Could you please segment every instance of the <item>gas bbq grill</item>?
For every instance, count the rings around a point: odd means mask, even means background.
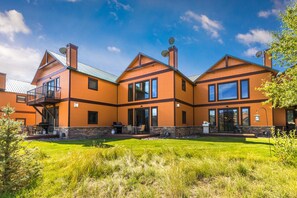
[[[112,125],[115,130],[116,133],[122,133],[122,128],[124,125],[120,122],[113,122],[113,124]]]

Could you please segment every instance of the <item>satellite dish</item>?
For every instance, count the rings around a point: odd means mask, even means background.
[[[262,56],[263,55],[263,51],[258,51],[255,56],[258,58]]]
[[[173,45],[175,41],[174,37],[170,37],[168,41],[170,45]]]
[[[61,47],[59,50],[60,53],[62,54],[66,54],[67,49],[65,47]]]
[[[169,55],[169,51],[167,50],[163,50],[161,53],[161,54],[163,57],[167,57]]]

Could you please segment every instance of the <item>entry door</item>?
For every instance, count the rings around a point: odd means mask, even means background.
[[[48,130],[49,132],[53,132],[54,128],[54,127],[58,127],[59,125],[59,107],[52,107],[47,109],[56,117],[52,117],[51,114],[44,109],[43,110],[43,111],[45,115],[46,120],[43,120],[43,122],[48,122],[49,126]]]
[[[136,126],[145,125],[145,131],[149,131],[149,125],[150,127],[149,120],[149,108],[142,108],[140,109],[135,109],[135,124]]]
[[[224,132],[234,132],[235,128],[238,124],[238,110],[236,109],[220,109],[219,112],[219,131]]]

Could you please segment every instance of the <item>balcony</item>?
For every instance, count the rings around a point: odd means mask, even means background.
[[[59,103],[61,99],[61,89],[60,87],[44,85],[31,90],[27,92],[27,105],[32,106],[43,106],[45,105]]]

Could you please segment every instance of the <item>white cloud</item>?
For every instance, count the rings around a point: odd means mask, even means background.
[[[119,19],[117,14],[114,12],[110,12],[110,14],[114,19],[116,21]]]
[[[109,52],[115,53],[119,53],[122,51],[120,49],[114,46],[108,46],[107,49]]]
[[[65,0],[68,2],[75,3],[81,1],[79,0]]]
[[[273,4],[273,8],[268,10],[262,10],[258,12],[258,17],[265,18],[267,18],[271,16],[279,16],[279,14],[285,10],[287,6],[294,2],[296,2],[296,0],[272,0]]]
[[[15,10],[11,10],[4,12],[5,13],[0,12],[0,34],[2,34],[8,37],[10,41],[14,41],[14,37],[16,33],[18,33],[29,34],[31,31],[27,26],[24,21],[23,15]]]
[[[199,31],[199,26],[195,25],[193,25],[193,30],[195,31]]]
[[[27,81],[31,81],[33,78],[40,62],[42,57],[40,53],[36,50],[31,48],[16,47],[1,43],[0,46],[0,71],[6,73],[10,77],[14,79],[22,80]]]
[[[244,56],[250,57],[254,57],[255,55],[259,50],[259,49],[255,47],[251,47],[253,48],[250,48],[245,51],[244,50],[244,54],[243,52]]]
[[[203,29],[213,38],[217,39],[220,43],[222,43],[222,39],[220,37],[219,31],[223,29],[223,27],[220,22],[210,19],[208,16],[204,15],[199,15],[194,12],[189,10],[190,11],[185,12],[185,14],[184,15],[180,17],[182,21],[188,22],[192,22],[193,21],[200,24]],[[199,27],[196,23],[193,27],[194,30],[197,31]]]
[[[246,45],[248,45],[257,43],[262,44],[269,44],[272,40],[272,33],[266,30],[260,29],[253,29],[248,32],[249,33],[243,34],[238,34],[236,35],[236,39],[240,42]]]
[[[273,10],[269,10],[263,11],[263,10],[258,12],[258,17],[265,18],[267,18],[272,15],[277,16],[278,16],[281,11],[282,10],[275,9],[271,9]]]
[[[116,8],[117,10],[122,9],[127,11],[131,11],[133,10],[131,6],[128,4],[124,4],[120,2],[117,0],[108,0],[108,3]]]

